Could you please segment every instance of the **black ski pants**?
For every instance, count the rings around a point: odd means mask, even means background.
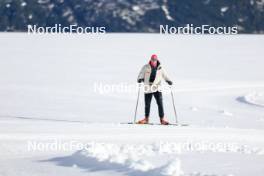
[[[145,99],[145,117],[149,117],[150,111],[150,109],[152,97],[153,95],[156,100],[157,106],[158,104],[159,117],[162,118],[164,117],[164,112],[163,103],[162,92],[156,91],[157,92],[149,93],[145,93],[144,97]]]

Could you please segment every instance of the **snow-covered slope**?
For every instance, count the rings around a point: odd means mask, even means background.
[[[84,35],[42,35],[10,34],[2,33],[0,43],[1,50],[0,69],[0,175],[69,175],[176,175],[182,173],[186,175],[263,175],[264,171],[263,163],[264,143],[263,139],[264,117],[263,99],[264,86],[263,77],[264,77],[262,56],[264,37],[259,35],[213,36],[171,36],[152,34],[130,34]],[[98,89],[98,85],[117,86],[135,85],[137,75],[142,65],[146,63],[152,53],[158,54],[161,62],[174,82],[173,88],[178,116],[180,122],[191,124],[187,127],[138,126],[119,124],[132,121],[136,100],[136,89],[121,92]],[[65,151],[61,149],[32,151],[27,147],[30,142],[41,144],[55,143],[59,145],[68,144],[74,141],[83,147],[74,147]],[[174,121],[170,91],[164,94],[165,113],[168,120]],[[151,122],[158,122],[156,103],[152,102]],[[144,115],[143,98],[141,93],[139,105],[138,119]]]

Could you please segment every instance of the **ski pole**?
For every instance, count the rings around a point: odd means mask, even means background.
[[[172,86],[170,86],[171,92],[172,101],[174,110],[175,118],[176,125],[178,122],[178,118],[175,106],[174,97],[173,93]]]
[[[136,107],[135,109],[134,120],[133,122],[136,123],[137,110],[138,106],[139,99],[140,91],[140,84],[139,84],[137,96]]]

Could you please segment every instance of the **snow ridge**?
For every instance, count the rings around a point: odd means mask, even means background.
[[[59,162],[62,165],[66,165],[64,164],[70,165],[75,168],[79,168],[91,170],[116,170],[123,173],[127,175],[143,175],[166,176],[180,176],[184,175],[189,176],[203,176],[208,175],[221,176],[218,174],[214,174],[201,171],[189,173],[185,173],[182,166],[182,161],[180,157],[184,154],[176,150],[172,147],[174,143],[163,143],[160,148],[155,144],[142,144],[138,145],[134,144],[126,144],[106,143],[92,142],[94,143],[89,143],[85,149],[76,152],[72,155],[67,157],[61,158],[56,158],[51,160]],[[231,151],[229,148],[225,151],[222,150],[212,151],[217,153],[222,152],[226,153],[227,152],[245,154],[250,154],[263,155],[263,149],[258,149],[254,148],[248,149],[242,145],[235,151]],[[157,164],[156,160],[160,157],[164,158],[162,164]],[[233,175],[229,173],[223,175],[227,176]],[[161,150],[161,148],[168,149],[166,150]],[[70,160],[70,164],[68,163]]]

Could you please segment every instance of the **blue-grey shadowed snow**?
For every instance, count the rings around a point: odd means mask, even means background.
[[[258,107],[264,108],[264,106],[260,104],[252,103],[246,100],[244,96],[239,96],[241,97],[236,98],[236,100],[242,103],[249,104],[247,105],[252,105]]]
[[[148,175],[155,176],[162,176],[161,172],[163,168],[163,165],[162,167],[158,167],[147,171],[141,171],[132,169],[128,166],[120,164],[114,163],[112,163],[108,161],[99,161],[95,158],[86,156],[80,153],[83,151],[78,151],[73,154],[69,156],[61,157],[57,157],[46,160],[41,160],[38,162],[51,162],[56,164],[57,165],[67,167],[77,167],[84,170],[88,172],[94,172],[111,171],[118,172],[128,176],[144,176]]]

